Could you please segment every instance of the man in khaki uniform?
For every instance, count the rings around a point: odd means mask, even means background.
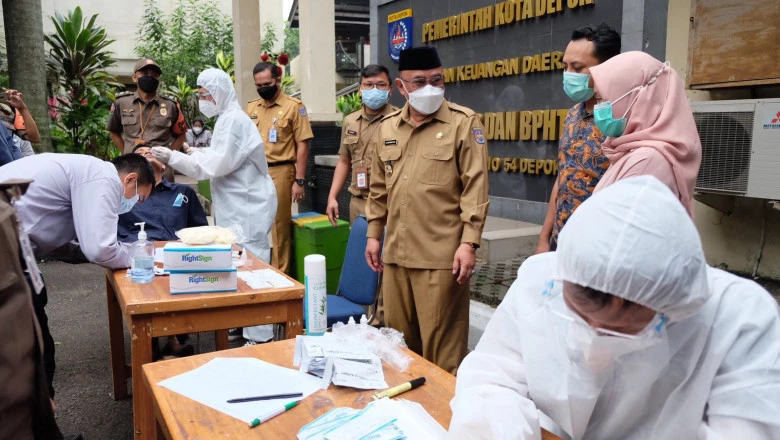
[[[281,69],[272,63],[262,62],[257,64],[253,70],[254,79],[260,98],[249,103],[247,113],[255,123],[263,140],[270,174],[276,188],[278,203],[276,216],[272,231],[272,265],[285,273],[289,272],[291,256],[291,245],[292,201],[300,202],[304,196],[305,177],[309,148],[309,142],[313,135],[305,106],[300,100],[288,96],[280,90],[281,78]]]
[[[408,347],[453,374],[466,354],[469,323],[469,282],[475,263],[475,251],[480,242],[488,207],[487,147],[483,127],[473,110],[444,101],[444,74],[435,47],[419,47],[401,51],[399,63],[399,78],[395,79],[396,87],[409,101],[402,109],[384,118],[378,127],[367,211],[368,225],[366,255],[368,264],[376,271],[384,271],[383,284],[386,325],[403,332]],[[380,249],[380,238],[386,225],[384,250]]]
[[[23,262],[29,257],[35,263],[35,258],[27,240],[26,245],[27,258],[23,258],[24,252],[19,239],[20,223],[12,206],[26,190],[31,181],[0,181],[0,269],[4,279],[0,283],[0,336],[4,342],[0,346],[0,439],[63,439],[54,417],[43,365],[42,352],[43,342],[32,304],[30,288],[26,279]]]
[[[330,190],[326,212],[332,224],[337,225],[336,218],[340,218],[337,198],[342,190],[348,175],[352,172],[352,178],[348,191],[352,196],[350,202],[350,224],[359,215],[365,215],[366,200],[369,194],[370,170],[376,142],[374,136],[382,118],[398,110],[394,105],[388,103],[392,90],[388,69],[384,66],[372,64],[365,67],[361,72],[360,92],[363,105],[361,109],[345,116],[342,127],[341,145],[339,151],[340,158],[335,170],[332,185]]]
[[[124,154],[132,153],[134,147],[139,144],[147,144],[155,146],[168,146],[174,150],[180,150],[185,140],[188,128],[182,112],[177,102],[168,97],[162,97],[157,94],[161,69],[152,59],[142,58],[135,63],[132,79],[139,87],[134,93],[128,92],[118,95],[112,107],[106,128],[115,144]],[[164,176],[168,181],[173,182],[173,169],[169,168]]]

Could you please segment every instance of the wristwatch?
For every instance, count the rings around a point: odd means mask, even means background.
[[[303,187],[305,184],[305,180],[303,179],[295,179],[295,182],[299,185]]]
[[[477,250],[480,246],[479,244],[475,243],[466,243],[468,244],[473,248],[471,249]]]

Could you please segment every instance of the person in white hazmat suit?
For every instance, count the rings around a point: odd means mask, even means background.
[[[241,225],[246,239],[240,244],[265,262],[270,262],[271,250],[268,235],[276,216],[277,200],[275,188],[268,171],[263,142],[255,125],[240,106],[233,84],[229,76],[222,70],[211,68],[203,71],[197,79],[200,112],[209,118],[218,117],[212,135],[211,148],[202,150],[190,149],[193,153],[189,155],[163,147],[154,147],[151,152],[157,160],[188,176],[201,180],[211,179],[211,188],[215,212],[216,225],[224,227]],[[265,329],[262,336],[258,335],[251,337],[256,340],[268,340],[272,335],[271,326],[259,326]]]
[[[541,439],[540,427],[570,439],[780,439],[780,316],[777,302],[758,284],[706,265],[698,232],[677,197],[653,176],[643,176],[619,181],[597,193],[579,207],[561,232],[558,251],[530,257],[518,270],[518,276],[492,318],[474,352],[469,354],[459,368],[449,435],[454,439]]]

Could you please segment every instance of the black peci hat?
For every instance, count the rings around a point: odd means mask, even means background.
[[[399,71],[410,70],[428,70],[438,68],[442,66],[438,53],[435,47],[422,46],[401,50],[399,60]]]

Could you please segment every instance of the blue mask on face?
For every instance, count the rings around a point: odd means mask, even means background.
[[[118,214],[123,214],[129,212],[137,202],[139,199],[137,188],[137,179],[136,181],[136,195],[128,199],[123,196],[120,201],[120,205],[118,210]]]
[[[638,92],[645,86],[641,86],[635,88],[613,101],[606,101],[599,103],[594,106],[594,122],[603,135],[610,137],[617,137],[622,136],[625,131],[627,122],[626,117],[631,108],[638,98]],[[614,118],[613,113],[613,105],[636,91],[637,94],[621,118]]]
[[[625,131],[627,122],[626,117],[628,113],[637,100],[642,89],[655,83],[659,76],[665,71],[670,69],[670,64],[667,60],[651,77],[646,84],[638,86],[630,90],[626,93],[613,101],[606,101],[599,103],[594,106],[594,122],[598,128],[605,136],[612,137],[618,137],[623,135]],[[621,118],[617,119],[613,117],[613,104],[618,102],[636,91],[635,97]]]
[[[588,87],[591,76],[589,74],[569,72],[563,72],[563,87],[566,94],[575,102],[583,102],[588,100],[593,96],[594,92],[593,88]]]
[[[368,90],[361,90],[361,97],[363,104],[370,108],[374,110],[378,110],[387,103],[389,96],[389,90],[382,91],[375,87]]]

